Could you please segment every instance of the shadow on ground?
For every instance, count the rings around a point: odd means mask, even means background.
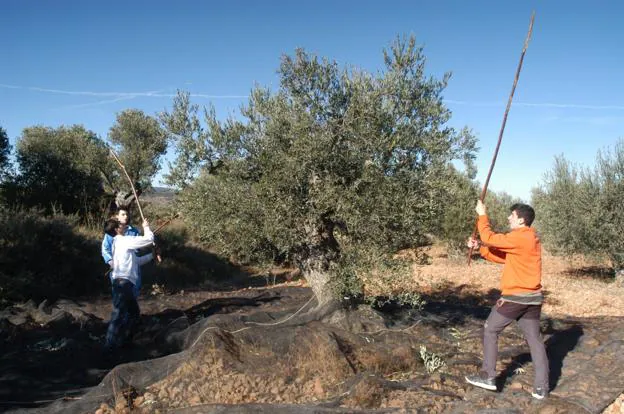
[[[122,349],[118,354],[108,358],[104,357],[102,346],[107,325],[105,320],[83,311],[84,303],[65,300],[50,306],[45,303],[38,307],[32,302],[4,309],[0,322],[1,326],[0,359],[0,411],[20,407],[39,407],[60,398],[70,399],[85,392],[87,388],[97,385],[112,368],[123,363],[143,361],[181,351],[177,344],[168,341],[169,333],[183,330],[196,321],[221,313],[233,313],[251,309],[280,299],[279,293],[268,294],[256,291],[249,291],[240,296],[219,297],[208,299],[187,308],[166,309],[156,313],[144,313],[132,346]],[[152,298],[141,302],[144,308],[150,308],[162,298]],[[186,301],[192,301],[193,297],[180,298],[179,305]]]
[[[606,282],[615,281],[615,272],[612,267],[595,265],[593,266],[585,266],[571,269],[563,272],[564,275],[571,278],[588,278]]]
[[[552,326],[553,319],[547,319],[545,324],[546,326],[542,331],[544,335],[548,338],[545,342],[549,363],[549,386],[551,391],[555,391],[562,374],[562,370],[566,356],[575,349],[584,332],[581,323],[573,321],[567,326],[561,329],[554,329]],[[530,353],[525,350],[526,346],[522,345],[516,351],[516,353],[498,377],[498,383],[499,389],[502,389],[505,383],[513,377],[517,368],[526,366],[531,360]]]

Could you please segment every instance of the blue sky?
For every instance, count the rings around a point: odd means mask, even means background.
[[[454,73],[444,96],[453,114],[451,126],[472,128],[479,138],[478,179],[483,182],[489,166],[532,10],[536,11],[536,22],[490,187],[529,200],[530,190],[539,184],[559,153],[577,164],[592,166],[598,150],[613,146],[624,134],[623,28],[624,2],[618,1],[365,1],[327,1],[303,2],[281,1],[57,1],[1,0],[0,5],[0,48],[3,58],[0,67],[0,125],[6,129],[13,143],[25,126],[82,124],[105,138],[119,111],[137,107],[150,115],[169,107],[176,89],[190,90],[199,105],[214,104],[220,118],[236,112],[255,84],[277,88],[276,72],[281,54],[291,54],[298,47],[333,60],[373,72],[382,67],[382,51],[398,35],[413,34],[425,48],[429,74],[440,77],[447,71]]]

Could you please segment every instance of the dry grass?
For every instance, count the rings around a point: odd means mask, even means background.
[[[617,399],[602,412],[602,414],[619,414],[624,413],[624,394],[621,394]]]
[[[389,348],[366,348],[362,347],[357,354],[357,359],[361,366],[359,371],[368,371],[377,373],[385,377],[390,377],[394,375],[400,374],[417,370],[422,368],[422,364],[416,351],[409,346],[405,345]]]
[[[544,312],[552,316],[572,316],[583,317],[606,316],[624,316],[624,287],[616,285],[607,275],[606,267],[589,261],[581,257],[568,258],[556,257],[544,251],[542,282],[546,296]],[[435,245],[424,249],[431,258],[431,263],[426,265],[413,264],[413,278],[414,286],[409,288],[425,293],[433,293],[444,287],[453,287],[465,294],[472,294],[492,297],[492,289],[499,289],[502,266],[481,260],[474,260],[470,267],[466,265],[466,258],[449,258],[443,247]]]
[[[323,382],[330,384],[342,381],[352,374],[352,370],[335,340],[326,335],[312,335],[304,338],[302,343],[298,345],[294,353],[289,361],[289,365],[297,368],[299,375],[307,379],[312,378],[322,378]]]

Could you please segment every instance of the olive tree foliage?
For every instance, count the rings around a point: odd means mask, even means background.
[[[598,153],[593,179],[587,185],[588,189],[584,192],[597,196],[600,215],[595,210],[591,222],[592,227],[596,227],[601,230],[596,236],[595,244],[597,249],[603,250],[609,257],[615,269],[621,273],[624,269],[624,209],[622,201],[624,200],[624,140],[620,140],[613,149]]]
[[[160,161],[167,149],[168,140],[165,132],[161,127],[157,119],[147,115],[143,111],[135,109],[129,109],[118,113],[115,124],[110,128],[108,137],[113,146],[117,151],[120,159],[127,171],[129,176],[139,193],[150,187],[153,178],[160,168]],[[115,186],[126,191],[131,191],[125,177],[119,174],[119,167],[115,164]]]
[[[49,213],[60,212],[71,214],[77,213],[83,217],[101,210],[101,199],[104,194],[106,183],[110,181],[110,164],[105,143],[94,133],[79,125],[55,128],[39,126],[25,128],[16,144],[16,157],[18,172],[7,188],[7,198],[12,204],[25,207],[38,207]]]
[[[524,202],[520,198],[512,196],[504,191],[494,192],[496,191],[491,191],[486,194],[485,202],[487,209],[488,218],[489,218],[492,229],[497,232],[502,233],[510,231],[508,219],[511,213],[511,207],[515,204]]]
[[[435,234],[446,241],[449,256],[457,257],[465,254],[466,250],[466,241],[475,229],[476,219],[475,205],[480,193],[476,182],[471,177],[464,174],[455,174],[454,177],[449,177],[449,181],[445,185],[448,190],[447,202],[442,220],[441,231]]]
[[[447,241],[449,255],[456,256],[465,254],[467,238],[476,230],[477,215],[475,209],[476,204],[481,192],[477,183],[464,175],[460,175],[455,181],[449,183],[449,191],[451,191],[453,202],[447,207],[444,217],[441,237]],[[510,208],[513,204],[523,202],[519,199],[505,192],[488,191],[484,201],[487,207],[487,213],[492,229],[497,232],[504,233],[510,230],[507,218],[511,213]]]
[[[299,50],[292,56],[283,56],[279,70],[280,87],[276,92],[257,86],[251,92],[248,104],[242,107],[240,117],[222,122],[216,119],[214,110],[205,110],[205,127],[201,127],[197,117],[198,108],[188,104],[188,95],[181,94],[175,101],[172,112],[160,115],[168,129],[183,145],[171,179],[186,186],[179,198],[182,211],[201,238],[223,253],[248,262],[286,261],[300,266],[321,304],[330,300],[341,290],[357,291],[358,260],[366,261],[374,254],[389,254],[401,248],[423,244],[430,233],[439,233],[447,208],[456,201],[452,188],[467,178],[452,166],[452,160],[464,160],[472,174],[476,138],[466,129],[458,131],[447,125],[451,115],[442,102],[442,94],[450,75],[437,79],[425,75],[425,56],[413,37],[407,40],[399,39],[384,54],[384,68],[378,75],[342,67]]]
[[[10,161],[9,157],[11,152],[11,146],[9,142],[9,137],[4,128],[0,127],[0,182],[4,180],[8,176],[10,167]]]
[[[555,254],[571,254],[580,253],[595,257],[600,256],[609,258],[615,270],[624,269],[624,209],[621,204],[624,197],[624,141],[620,140],[612,150],[608,149],[598,153],[594,168],[582,168],[571,163],[562,156],[556,158],[552,170],[546,174],[541,185],[533,190],[533,202],[537,211],[536,221],[547,247]]]
[[[173,163],[169,162],[169,173],[164,176],[166,184],[178,189],[186,188],[197,176],[202,169],[211,174],[219,162],[219,158],[214,145],[210,136],[210,129],[219,128],[213,108],[203,110],[204,120],[208,125],[206,129],[202,126],[199,113],[199,106],[191,103],[190,96],[187,92],[179,91],[174,99],[171,112],[163,112],[159,115],[160,121],[170,138],[174,143],[176,158]]]

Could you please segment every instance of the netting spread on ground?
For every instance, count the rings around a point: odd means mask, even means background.
[[[186,315],[175,318],[157,337],[168,349],[180,351],[161,358],[116,366],[101,383],[76,401],[70,403],[62,402],[46,408],[50,411],[75,412],[95,411],[103,401],[111,407],[129,406],[151,412],[160,410],[167,411],[201,404],[208,410],[207,404],[240,404],[237,409],[256,412],[302,412],[306,409],[316,412],[343,411],[337,408],[345,403],[353,389],[360,389],[358,399],[349,405],[379,406],[380,394],[370,394],[368,372],[412,371],[422,364],[414,350],[418,341],[413,337],[413,347],[405,344],[395,350],[386,341],[373,337],[386,330],[384,319],[368,307],[358,312],[333,311],[327,322],[309,320],[308,314],[294,315],[296,309],[288,311],[220,314],[202,317],[201,312],[190,318]],[[209,410],[221,413],[227,406],[215,405]],[[400,333],[401,342],[412,336]],[[394,382],[385,380],[391,388],[397,388]]]
[[[518,329],[511,327],[500,337],[500,393],[492,393],[465,385],[463,375],[478,369],[481,355],[481,321],[489,309],[481,304],[459,309],[454,304],[430,302],[424,313],[399,310],[390,315],[361,306],[355,309],[327,309],[322,313],[309,313],[311,292],[303,288],[283,288],[233,293],[212,298],[180,311],[166,309],[146,315],[140,334],[135,337],[136,348],[123,358],[128,362],[117,365],[100,380],[98,385],[35,410],[62,413],[155,412],[205,413],[476,412],[496,408],[496,412],[536,412],[551,406],[551,412],[599,412],[620,394],[624,388],[624,340],[617,318],[599,320],[544,320],[544,330],[551,364],[551,382],[555,389],[547,402],[537,403],[530,396],[533,371],[528,352]],[[52,369],[62,370],[62,360],[69,372],[74,365],[92,366],[79,358],[81,348],[73,347],[74,364],[61,359]],[[82,322],[90,332],[101,332],[106,324],[88,317]],[[12,368],[3,358],[3,382]],[[62,353],[62,350],[48,352],[48,356]]]

